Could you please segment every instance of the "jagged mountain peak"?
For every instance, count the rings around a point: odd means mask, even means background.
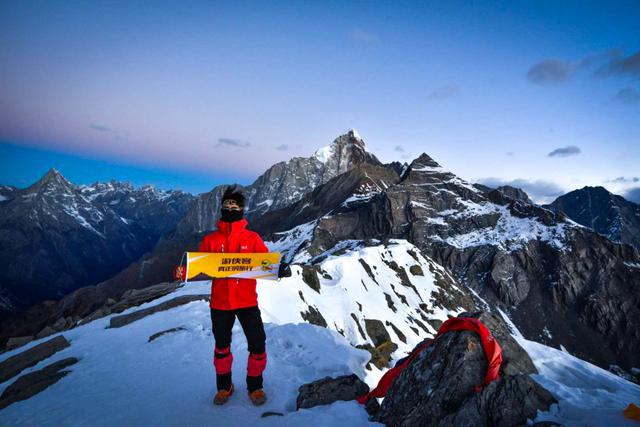
[[[415,171],[419,171],[421,169],[432,169],[441,168],[441,165],[438,163],[431,157],[425,153],[423,153],[410,163],[410,168]]]
[[[559,197],[546,207],[555,211],[564,213],[572,220],[582,225],[590,228],[616,242],[627,243],[640,249],[640,206],[608,191],[605,187],[598,186],[586,186],[580,189],[572,191]]]
[[[369,163],[380,164],[379,160],[371,153],[366,150],[365,142],[355,129],[350,129],[334,139],[332,143],[319,149],[314,154],[312,157],[324,164],[337,162],[338,166],[349,164],[348,165],[363,163]],[[348,169],[339,171],[343,172]]]
[[[29,187],[23,190],[23,194],[36,193],[40,193],[44,191],[46,193],[53,193],[62,192],[66,193],[73,192],[76,188],[76,186],[65,178],[57,169],[52,168],[37,181]]]

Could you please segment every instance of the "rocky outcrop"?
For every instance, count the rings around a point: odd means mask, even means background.
[[[148,338],[148,342],[151,342],[164,335],[177,332],[186,330],[186,328],[184,327],[175,327],[169,329],[158,332],[153,334]]]
[[[356,398],[369,392],[369,388],[366,383],[359,379],[357,375],[353,374],[334,378],[328,377],[300,386],[298,392],[298,396],[296,400],[296,409],[306,409],[321,405],[327,405],[340,400],[346,401],[351,400],[355,400]]]
[[[531,379],[528,375],[536,372],[530,359],[526,353],[509,334],[505,325],[496,316],[483,312],[463,314],[478,318],[487,326],[502,347],[504,360],[500,370],[500,378],[475,393],[475,387],[482,383],[488,366],[487,360],[478,336],[470,331],[452,331],[440,336],[416,356],[394,381],[374,419],[390,426],[486,426],[490,425],[517,426],[526,424],[528,419],[534,418],[538,410],[545,411],[556,401],[548,391]]]
[[[6,351],[9,351],[22,346],[26,344],[34,339],[34,336],[23,336],[19,337],[13,337],[8,340],[6,346]]]
[[[51,364],[41,369],[19,377],[16,381],[8,386],[4,391],[0,397],[0,410],[13,403],[27,399],[39,393],[65,376],[72,371],[64,369],[78,362],[78,358],[70,357]]]
[[[25,369],[35,365],[39,362],[49,357],[57,352],[71,346],[64,336],[59,335],[45,342],[41,343],[22,352],[8,358],[0,363],[0,383],[1,383],[13,377]]]
[[[182,295],[141,310],[134,311],[134,312],[118,316],[111,317],[109,327],[112,328],[119,328],[141,319],[147,316],[192,302],[197,301],[209,301],[210,295]]]

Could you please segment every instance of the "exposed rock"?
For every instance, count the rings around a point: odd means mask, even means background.
[[[179,282],[166,282],[140,289],[131,289],[125,292],[117,303],[110,307],[110,313],[118,313],[130,308],[156,299],[175,291],[179,286]]]
[[[0,410],[13,403],[27,399],[37,394],[67,375],[70,371],[63,369],[78,362],[78,358],[70,357],[56,362],[36,371],[21,376],[13,383],[6,388],[0,397]]]
[[[494,197],[492,191],[497,193],[501,196],[512,200],[527,204],[533,204],[533,201],[531,200],[526,192],[519,188],[506,185],[498,187],[494,190],[487,192],[490,199]]]
[[[123,315],[111,317],[109,328],[118,328],[126,325],[158,312],[168,310],[194,301],[198,301],[202,300],[209,301],[211,295],[182,295],[147,308]]]
[[[307,322],[319,326],[327,328],[327,323],[322,314],[318,311],[316,307],[308,305],[308,312],[301,312],[301,317]]]
[[[478,318],[488,327],[503,349],[503,364],[500,370],[500,378],[477,393],[473,389],[483,381],[488,365],[479,337],[471,331],[452,331],[438,337],[409,364],[396,379],[390,388],[375,419],[391,426],[454,426],[458,425],[485,426],[491,425],[518,426],[526,424],[527,419],[535,417],[537,410],[546,410],[555,400],[550,393],[527,376],[536,371],[526,353],[509,334],[505,325],[498,317],[489,313],[477,312],[466,316]]]
[[[482,322],[490,331],[499,344],[502,349],[503,360],[500,371],[500,375],[533,374],[537,374],[538,372],[529,356],[513,337],[503,320],[497,315],[491,312],[483,311],[478,311],[474,312],[468,312],[460,313],[457,317],[464,317],[475,318]]]
[[[479,427],[490,426],[521,426],[527,424],[527,420],[535,418],[538,410],[544,411],[557,401],[547,390],[529,377],[525,375],[518,374],[497,380],[486,387],[479,393],[475,393],[453,414],[446,416],[435,425],[442,426],[475,426]]]
[[[630,373],[626,371],[617,365],[611,365],[608,370],[612,373],[628,381],[638,384],[640,384],[640,371],[637,369],[632,369]]]
[[[22,346],[33,340],[35,338],[32,336],[24,336],[20,337],[12,337],[8,340],[6,345],[5,350],[9,351]]]
[[[419,265],[412,265],[410,268],[410,273],[415,276],[424,276],[424,273]]]
[[[163,335],[175,332],[186,330],[186,328],[182,327],[176,327],[158,332],[153,334],[148,338],[148,342],[151,342],[156,339]]]
[[[302,280],[312,289],[319,293],[320,289],[320,282],[317,275],[317,270],[312,266],[306,265],[302,265]]]
[[[372,363],[379,369],[383,369],[388,368],[391,360],[391,355],[397,350],[398,345],[388,340],[383,342],[379,346],[374,347],[369,344],[357,345],[356,348],[362,349],[368,351],[371,355],[370,363]]]
[[[391,338],[382,321],[375,319],[365,319],[365,328],[369,336],[372,340],[375,346],[378,346],[384,343],[384,342],[391,341]]]
[[[46,326],[36,335],[36,339],[40,339],[51,335],[57,332],[54,328],[50,326]]]
[[[70,346],[70,344],[63,335],[59,335],[51,339],[10,357],[0,363],[0,383],[6,381],[19,373],[23,370],[34,365],[61,350]]]
[[[357,375],[352,374],[334,378],[328,377],[306,384],[299,387],[298,394],[296,401],[296,409],[306,409],[321,405],[327,405],[340,400],[346,401],[355,399],[360,396],[369,392],[369,388],[367,384],[360,380]]]

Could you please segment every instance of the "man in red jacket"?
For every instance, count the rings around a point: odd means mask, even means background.
[[[221,405],[227,402],[234,390],[231,376],[233,356],[230,349],[233,325],[237,316],[246,337],[249,351],[246,382],[250,400],[256,405],[262,405],[266,400],[266,395],[263,389],[263,379],[262,374],[266,367],[267,357],[265,347],[266,337],[258,305],[255,279],[217,278],[212,281],[210,305],[213,332],[215,343],[213,364],[215,368],[218,391],[214,398],[214,404]],[[237,187],[228,187],[222,197],[221,217],[217,224],[217,230],[205,236],[199,248],[199,252],[259,253],[269,251],[258,234],[247,229],[247,220],[243,218],[245,198]],[[279,277],[292,275],[286,264],[280,264]],[[184,280],[184,268],[177,267],[175,277]]]

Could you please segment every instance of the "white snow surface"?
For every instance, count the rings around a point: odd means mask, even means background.
[[[267,335],[268,365],[265,377],[265,389],[269,393],[267,404],[257,408],[251,404],[244,390],[247,352],[246,341],[237,322],[233,329],[234,379],[237,391],[225,407],[216,407],[211,403],[215,390],[215,376],[212,362],[213,342],[208,302],[195,302],[149,316],[122,328],[106,329],[110,316],[65,332],[72,345],[22,373],[30,372],[67,357],[78,357],[80,361],[68,368],[71,373],[42,392],[25,401],[17,402],[0,411],[0,426],[122,426],[145,425],[172,426],[230,425],[239,426],[296,426],[300,425],[363,426],[371,424],[364,409],[355,402],[339,402],[333,405],[295,411],[295,401],[299,385],[324,377],[355,373],[362,377],[369,353],[351,347],[337,332],[307,324],[276,324],[267,309],[262,314]],[[150,306],[179,295],[209,293],[209,282],[188,284],[174,293],[128,311]],[[148,337],[157,332],[179,326],[186,329],[165,335],[149,343]],[[282,412],[285,416],[261,417],[264,411]],[[2,360],[27,347],[2,354]],[[13,381],[9,380],[0,385],[1,392]],[[260,287],[278,286],[272,282]],[[31,346],[50,338],[28,344]]]
[[[3,201],[9,200],[9,198],[5,196],[1,195],[0,196],[0,202]]]

